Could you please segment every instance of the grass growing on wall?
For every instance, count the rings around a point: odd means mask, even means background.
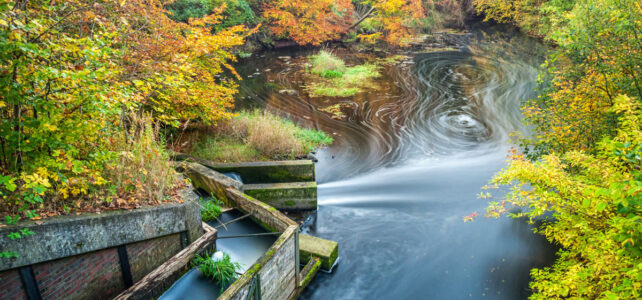
[[[312,66],[309,70],[309,73],[316,76],[312,78],[312,82],[307,86],[310,94],[313,97],[323,96],[336,97],[344,97],[351,96],[364,91],[366,88],[373,87],[372,80],[382,75],[379,72],[379,67],[377,64],[369,63],[350,67],[346,67],[344,61],[335,55],[328,51],[323,50],[316,54],[311,56],[310,59]]]
[[[215,198],[213,198],[209,200],[201,200],[201,213],[202,221],[206,222],[209,221],[215,220],[217,217],[221,215],[222,211],[221,205],[222,203],[221,201]]]
[[[237,116],[228,121],[220,123],[205,133],[201,132],[198,137],[193,137],[194,142],[189,152],[193,156],[213,161],[224,162],[258,161],[288,159],[293,159],[306,156],[310,151],[331,144],[333,140],[329,135],[321,131],[303,128],[288,120],[266,112],[255,111],[251,112],[242,112]]]

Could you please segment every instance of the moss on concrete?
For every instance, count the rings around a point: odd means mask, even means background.
[[[313,210],[317,208],[317,187],[316,182],[298,182],[280,183],[258,184],[247,184],[243,186],[243,192],[269,205],[281,210]]]
[[[338,256],[338,244],[337,242],[303,234],[299,234],[299,248],[301,261],[306,263],[314,256],[319,257],[322,263],[323,269],[330,270]]]

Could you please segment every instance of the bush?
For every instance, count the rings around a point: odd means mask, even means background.
[[[231,117],[230,109],[236,89],[234,82],[218,77],[234,58],[227,50],[243,44],[246,30],[238,26],[217,34],[212,34],[209,26],[218,22],[220,16],[215,13],[187,24],[175,22],[168,18],[161,1],[132,0],[128,1],[100,1],[87,6],[87,1],[69,0],[65,1],[0,1],[0,63],[4,71],[0,73],[0,150],[0,214],[21,218],[37,218],[71,211],[121,207],[130,208],[167,200],[176,182],[161,141],[157,140],[158,128],[151,124],[177,125],[181,120],[196,119],[211,123]],[[150,114],[155,118],[142,121],[131,118],[132,114]]]
[[[202,221],[206,222],[214,220],[220,216],[222,212],[221,211],[221,203],[218,199],[214,198],[210,199],[212,200],[204,200],[206,201],[201,200],[201,213]]]
[[[211,255],[207,254],[204,256],[196,255],[192,263],[195,267],[199,269],[205,277],[216,282],[220,285],[220,292],[224,291],[227,287],[235,281],[238,276],[236,272],[241,269],[241,264],[232,261],[228,254],[223,253],[222,257],[216,261],[212,259]]]
[[[637,101],[624,96],[615,97],[615,103],[610,111],[620,116],[619,129],[615,137],[603,139],[596,148],[596,155],[580,151],[570,151],[561,155],[553,154],[543,156],[541,160],[533,162],[526,159],[520,154],[514,154],[508,168],[496,175],[492,183],[498,185],[513,185],[511,191],[504,200],[491,203],[489,215],[498,216],[519,207],[521,212],[509,214],[514,217],[525,217],[531,220],[545,218],[543,223],[536,231],[545,235],[549,241],[561,245],[554,266],[531,270],[533,299],[640,299],[642,295],[642,222],[642,130],[641,124],[642,116]]]

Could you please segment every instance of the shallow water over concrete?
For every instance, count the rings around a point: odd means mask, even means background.
[[[504,27],[474,28],[471,35],[448,37],[463,50],[437,53],[408,53],[412,58],[384,70],[384,76],[377,80],[378,89],[350,98],[307,98],[301,73],[305,51],[267,54],[262,58],[244,62],[238,69],[246,78],[241,84],[241,107],[260,107],[289,116],[298,122],[334,133],[334,145],[319,152],[317,168],[319,210],[315,222],[308,229],[312,234],[339,242],[341,262],[332,274],[320,274],[301,298],[308,299],[518,299],[528,297],[529,269],[551,263],[554,250],[542,237],[532,234],[530,226],[521,220],[479,218],[471,223],[463,223],[463,217],[473,212],[483,215],[487,202],[476,197],[492,175],[503,167],[510,131],[524,131],[520,122],[520,102],[534,96],[535,80],[545,49],[535,41]],[[337,102],[343,103],[345,118],[337,119],[319,110]],[[278,93],[289,89],[296,92]]]
[[[218,230],[218,238],[216,242],[216,250],[226,253],[230,256],[231,261],[240,263],[242,268],[239,272],[243,273],[257,261],[270,247],[277,239],[278,235],[258,236],[243,236],[250,234],[266,233],[267,231],[249,218],[245,218],[232,222],[234,220],[242,217],[245,215],[237,210],[233,210],[222,214],[217,221],[207,223]],[[228,223],[232,223],[219,227],[220,224]],[[226,238],[224,237],[237,236],[233,238]]]
[[[277,236],[253,236],[237,237],[250,234],[264,233],[268,232],[249,218],[245,218],[235,221],[233,220],[243,217],[243,213],[233,210],[224,213],[219,216],[217,220],[207,223],[213,227],[217,227],[219,240],[218,238],[216,242],[216,250],[226,253],[230,256],[231,261],[240,263],[242,268],[238,272],[243,273],[261,257],[276,240]],[[197,269],[193,268],[172,285],[159,299],[164,300],[170,300],[183,299],[187,300],[214,299],[218,297],[220,290],[219,286],[213,281],[207,278]],[[218,227],[219,225],[229,223],[224,226]],[[224,237],[238,236],[231,238]]]

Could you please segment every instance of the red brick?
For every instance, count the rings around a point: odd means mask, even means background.
[[[23,286],[20,275],[17,269],[14,269],[0,272],[0,299],[7,300],[27,299]]]

